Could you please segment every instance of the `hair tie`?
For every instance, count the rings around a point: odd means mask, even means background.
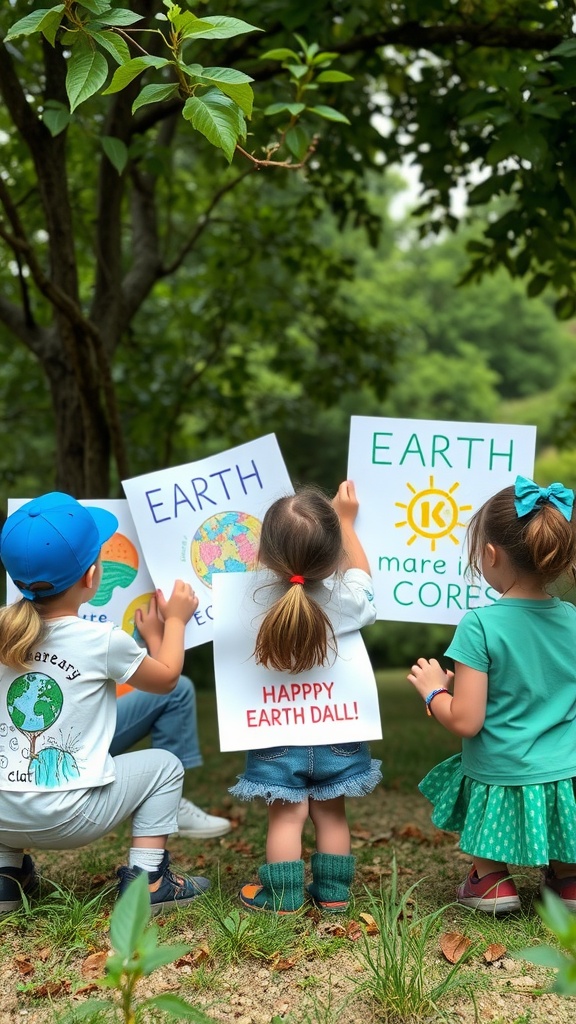
[[[303,585],[305,584],[305,579],[303,576],[299,575],[293,575],[290,579],[290,584],[294,584]]]
[[[559,482],[552,483],[548,488],[541,488],[533,481],[522,476],[517,476],[514,489],[515,493],[515,507],[518,518],[523,517],[545,502],[549,502],[557,508],[568,522],[571,520],[574,501],[574,493]]]

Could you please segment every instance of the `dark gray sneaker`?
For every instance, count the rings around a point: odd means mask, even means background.
[[[23,904],[22,895],[30,896],[38,887],[39,881],[32,858],[27,853],[23,858],[22,866],[18,868],[10,867],[0,867],[0,914],[10,913],[19,910]]]
[[[156,871],[147,873],[150,886],[155,886],[150,892],[150,898],[152,914],[166,913],[178,906],[186,906],[194,899],[203,894],[210,886],[209,880],[201,876],[174,875],[169,869],[170,857],[166,850],[161,863]],[[129,868],[124,866],[118,870],[117,875],[119,879],[118,892],[118,897],[122,896],[130,882],[144,871],[138,867]]]

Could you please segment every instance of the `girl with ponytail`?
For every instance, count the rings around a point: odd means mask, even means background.
[[[376,614],[367,558],[353,526],[359,509],[352,481],[343,482],[332,502],[316,489],[307,487],[272,504],[263,520],[259,554],[260,563],[271,572],[280,593],[266,613],[258,631],[255,648],[255,662],[276,671],[300,673],[328,663],[337,650],[338,636],[374,622]],[[239,799],[263,798],[268,805],[269,817],[265,864],[259,869],[259,884],[243,886],[239,899],[249,909],[288,913],[298,911],[305,901],[304,864],[301,855],[301,836],[308,816],[315,827],[317,851],[312,855],[312,883],[307,890],[320,908],[338,913],[347,909],[354,870],[345,806],[345,796],[360,796],[372,791],[381,779],[380,763],[371,759],[368,744],[356,742],[343,744],[259,749],[248,752],[245,772],[231,791]]]

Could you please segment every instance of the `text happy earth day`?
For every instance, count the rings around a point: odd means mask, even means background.
[[[303,724],[315,724],[329,722],[350,721],[359,719],[357,701],[337,703],[331,701],[334,682],[304,682],[262,687],[262,707],[246,709],[246,720],[248,728],[256,728]],[[307,702],[311,700],[318,703],[306,703],[293,706],[295,702]]]

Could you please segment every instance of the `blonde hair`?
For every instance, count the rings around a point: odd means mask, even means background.
[[[259,552],[260,562],[275,573],[287,590],[269,609],[258,631],[255,648],[255,663],[280,671],[301,672],[326,663],[329,649],[336,651],[336,639],[328,616],[309,590],[309,585],[318,584],[335,572],[341,562],[343,554],[342,537],[339,517],[330,500],[316,488],[304,487],[294,495],[279,499],[270,506],[263,520]],[[304,584],[290,584],[292,576],[304,577]]]
[[[488,542],[502,548],[508,556],[512,565],[521,572],[538,576],[544,584],[549,584],[568,572],[576,581],[576,528],[573,520],[567,521],[559,510],[549,502],[537,505],[533,512],[519,518],[514,503],[515,495],[514,486],[509,486],[500,491],[485,503],[472,517],[468,526],[468,563],[471,576],[476,577],[481,575],[482,552]]]
[[[35,602],[22,598],[19,602],[0,608],[0,662],[10,668],[17,670],[25,670],[30,668],[34,648],[41,640],[45,632],[45,623]]]

